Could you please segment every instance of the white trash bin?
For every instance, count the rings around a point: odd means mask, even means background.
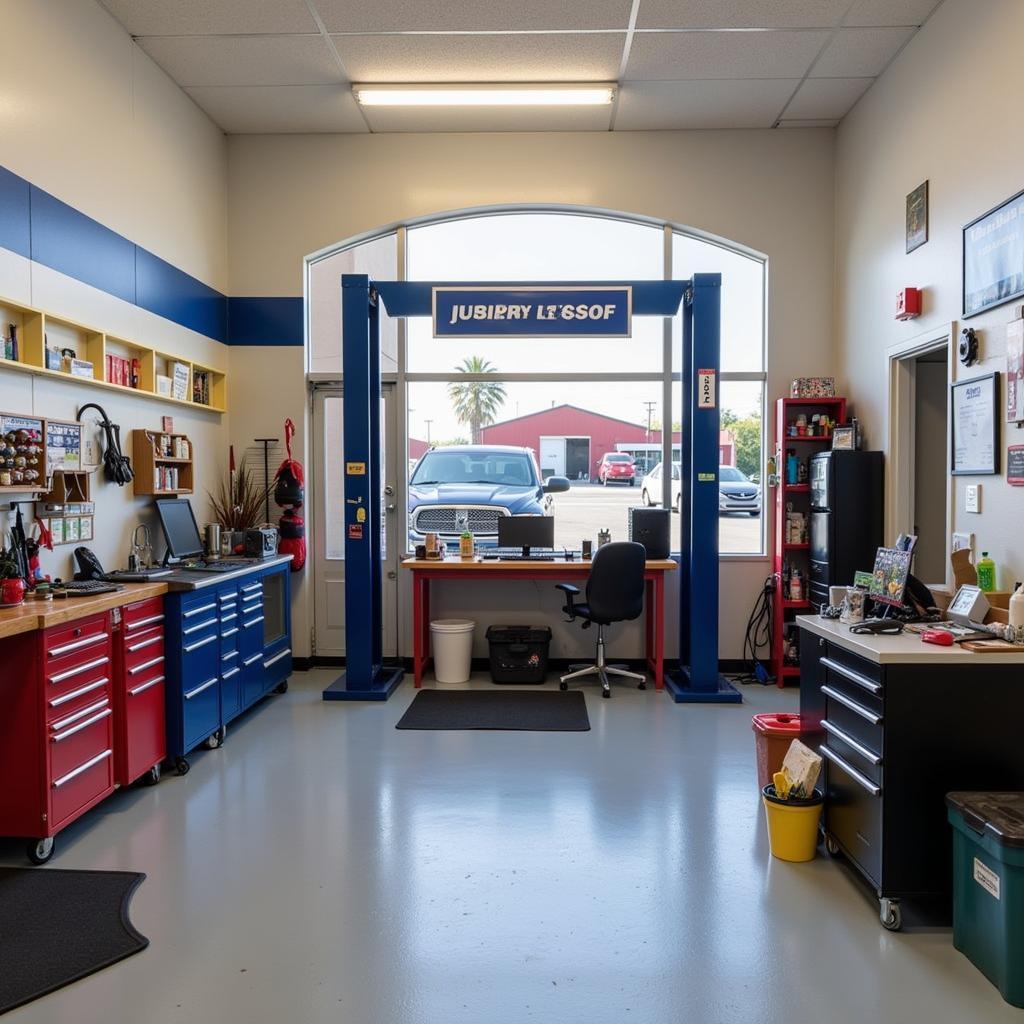
[[[472,647],[475,624],[472,620],[450,619],[439,619],[431,622],[431,635],[435,677],[439,683],[463,683],[469,681],[471,670]]]

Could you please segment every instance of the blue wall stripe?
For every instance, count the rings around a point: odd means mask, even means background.
[[[141,247],[135,247],[135,262],[137,303],[140,307],[206,336],[223,342],[227,341],[227,308],[225,296]]]
[[[28,182],[0,166],[0,246],[29,259],[31,250],[30,215],[30,186]]]
[[[269,346],[303,346],[303,299],[299,297],[228,297],[228,332],[230,345]]]

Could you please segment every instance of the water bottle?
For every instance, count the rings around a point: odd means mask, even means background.
[[[983,551],[981,559],[978,562],[976,567],[978,587],[984,592],[991,592],[995,590],[995,582],[996,566],[993,560],[989,556],[987,551]]]

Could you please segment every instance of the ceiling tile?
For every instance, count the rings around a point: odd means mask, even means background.
[[[842,118],[871,85],[874,79],[870,78],[831,78],[827,79],[808,79],[803,83],[784,113],[783,118],[789,120],[822,119],[826,120]]]
[[[414,108],[384,107],[364,108],[364,113],[374,132],[479,132],[608,131],[612,109],[610,105],[603,107],[569,108]]]
[[[846,26],[921,26],[942,0],[856,0],[844,20]]]
[[[634,36],[625,78],[629,80],[680,80],[715,79],[802,78],[829,35],[822,31],[793,32],[778,31],[749,33],[721,32],[645,33]]]
[[[849,5],[849,0],[641,0],[637,27],[642,29],[787,28],[819,28],[836,26]]]
[[[631,0],[587,0],[575,3],[555,2],[548,0],[519,0],[518,4],[498,3],[493,0],[461,0],[457,3],[447,0],[374,0],[373,4],[362,0],[312,0],[330,33],[365,32],[470,31],[616,29],[624,31],[628,28]]]
[[[131,35],[192,35],[246,33],[300,33],[317,31],[317,26],[304,0],[157,0],[101,0],[101,2]]]
[[[138,40],[143,49],[182,87],[323,84],[342,81],[343,75],[325,39],[318,35],[286,36],[212,36],[143,37]]]
[[[388,35],[332,36],[351,80],[359,82],[440,82],[545,81],[612,81],[616,79],[624,42],[624,34],[428,35]]]
[[[366,132],[367,128],[350,90],[345,85],[318,85],[313,86],[223,87],[194,88],[186,90],[195,102],[226,132],[240,133]]]
[[[818,77],[857,77],[878,76],[915,30],[911,28],[856,28],[840,30],[815,65],[811,75]]]
[[[615,130],[713,129],[720,128],[769,128],[773,126],[780,111],[798,84],[798,79],[773,79],[769,80],[657,82],[627,83],[621,87]]]

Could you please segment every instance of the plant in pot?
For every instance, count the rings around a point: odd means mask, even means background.
[[[231,468],[226,477],[221,479],[215,494],[208,492],[215,520],[220,524],[222,531],[222,553],[236,554],[244,552],[245,531],[256,527],[261,521],[269,489],[260,485],[243,457],[237,469]]]
[[[16,605],[23,603],[26,588],[26,584],[16,557],[14,551],[2,550],[0,554],[0,604],[7,606]]]

